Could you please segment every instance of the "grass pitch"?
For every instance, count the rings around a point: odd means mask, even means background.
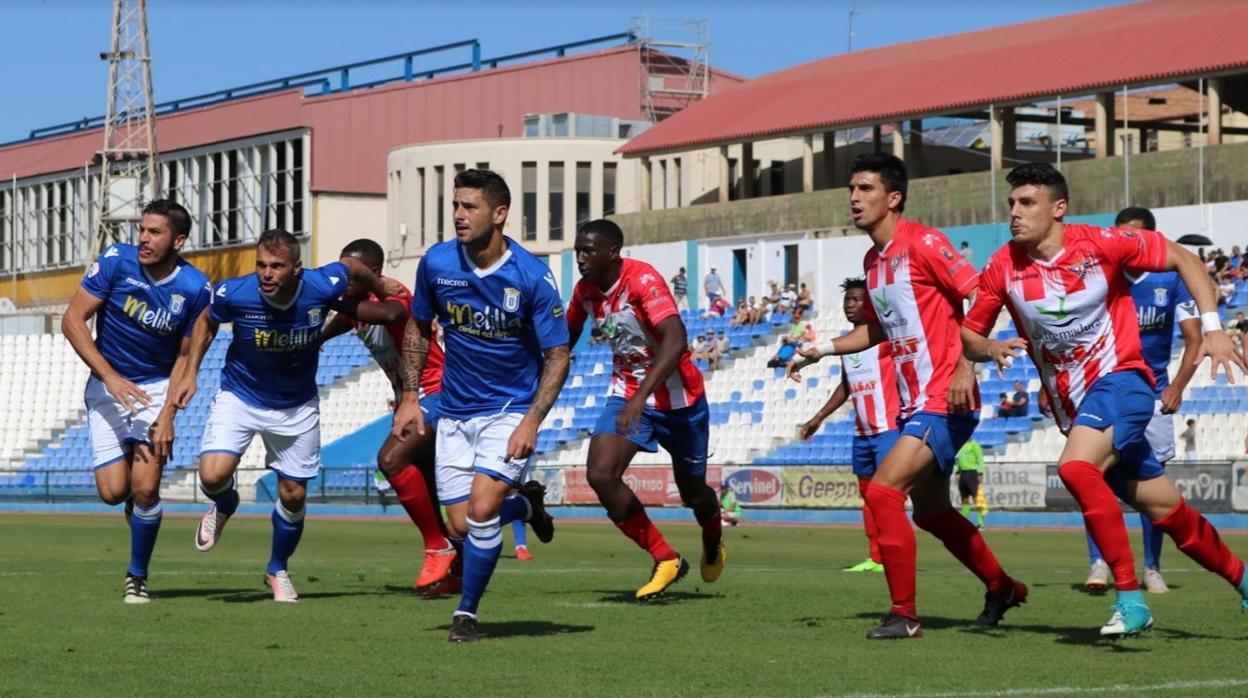
[[[750,696],[911,694],[928,696],[1125,694],[1146,691],[1151,695],[1243,695],[1248,692],[1248,667],[1241,659],[1248,631],[1235,591],[1168,546],[1162,561],[1173,593],[1149,598],[1158,628],[1143,637],[1114,643],[1100,640],[1096,631],[1108,616],[1109,597],[1090,597],[1078,589],[1086,570],[1081,533],[988,531],[986,535],[1008,569],[1032,587],[1028,605],[1011,611],[1000,629],[983,631],[971,625],[982,606],[982,587],[930,537],[920,533],[919,601],[925,637],[917,641],[867,642],[863,636],[888,606],[883,575],[845,574],[838,569],[865,556],[862,533],[846,528],[743,527],[726,530],[729,566],[717,584],[704,584],[697,574],[698,529],[666,524],[668,540],[691,557],[694,570],[661,601],[638,605],[631,594],[648,577],[650,561],[611,526],[562,524],[552,545],[534,544],[535,561],[520,563],[511,556],[510,539],[482,608],[483,642],[464,647],[445,641],[454,599],[424,600],[408,590],[419,564],[419,535],[405,520],[335,521],[311,517],[291,571],[302,599],[298,605],[274,604],[261,582],[271,534],[268,519],[234,519],[217,549],[202,555],[193,549],[194,518],[167,516],[152,565],[152,604],[128,607],[120,599],[129,538],[121,516],[4,515],[0,517],[0,695],[335,695],[618,696],[677,695]],[[1232,535],[1231,547],[1248,554],[1248,538]]]

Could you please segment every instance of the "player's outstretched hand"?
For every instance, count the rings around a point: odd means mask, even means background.
[[[798,432],[799,438],[803,441],[808,441],[815,435],[822,424],[823,420],[816,418],[812,419],[798,426]]]
[[[1216,378],[1219,368],[1223,371],[1231,384],[1235,384],[1235,375],[1231,369],[1232,365],[1238,366],[1241,371],[1248,372],[1248,366],[1240,349],[1236,348],[1233,342],[1223,331],[1205,333],[1196,360],[1199,364],[1207,355],[1211,360],[1211,378]]]
[[[140,405],[144,407],[151,405],[151,400],[147,393],[132,382],[118,375],[114,375],[103,380],[107,391],[128,411],[135,412]]]
[[[392,427],[392,435],[401,442],[416,436],[424,435],[426,427],[423,417],[423,413],[417,400],[411,400],[403,398],[395,411]]]
[[[1013,366],[1014,359],[1021,356],[1027,351],[1027,342],[1020,337],[1014,337],[1003,340],[993,340],[989,342],[988,352],[991,359],[996,365],[999,378],[1004,379],[1004,370]]]
[[[636,426],[640,419],[645,406],[645,402],[634,398],[627,401],[617,417],[616,428],[619,435],[625,437],[635,431]]]
[[[538,425],[526,416],[517,426],[508,441],[506,456],[507,460],[524,460],[530,457],[535,449],[538,429]]]
[[[172,444],[175,438],[174,421],[172,414],[167,415],[163,414],[151,425],[149,437],[152,443],[154,454],[158,461],[162,463],[172,455]]]

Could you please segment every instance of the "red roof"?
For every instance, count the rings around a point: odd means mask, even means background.
[[[620,148],[621,154],[636,155],[816,131],[833,127],[876,123],[893,118],[949,113],[969,107],[1057,96],[1076,96],[1107,87],[1162,82],[1205,73],[1248,66],[1248,3],[1225,0],[1155,0],[838,55],[783,70],[723,91],[661,122]]]

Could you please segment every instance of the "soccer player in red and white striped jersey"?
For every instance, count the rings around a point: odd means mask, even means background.
[[[1040,370],[1044,392],[1067,442],[1059,459],[1059,475],[1082,509],[1086,527],[1112,569],[1118,593],[1113,615],[1100,632],[1107,636],[1133,635],[1152,626],[1153,619],[1140,591],[1118,496],[1146,515],[1190,557],[1237,587],[1243,607],[1248,608],[1243,562],[1229,550],[1206,519],[1186,503],[1155,456],[1144,433],[1154,413],[1154,377],[1142,358],[1137,319],[1126,272],[1178,271],[1200,309],[1204,341],[1197,360],[1212,356],[1214,373],[1221,367],[1229,376],[1231,363],[1244,367],[1244,359],[1223,332],[1217,310],[1217,293],[1198,258],[1156,232],[1062,223],[1068,206],[1068,188],[1063,175],[1047,163],[1021,164],[1008,174],[1012,240],[995,254],[981,276],[980,291],[962,331],[967,358],[994,361],[1001,367],[1010,365],[1017,352],[1027,351]],[[986,338],[1003,306],[1009,311],[1019,331],[1019,338],[993,342]]]
[[[826,354],[856,354],[884,341],[890,342],[900,397],[899,437],[868,485],[865,498],[878,527],[878,540],[892,601],[888,616],[866,636],[870,639],[914,638],[921,634],[916,601],[916,540],[904,510],[907,496],[913,500],[915,524],[935,536],[987,586],[985,608],[975,622],[982,626],[996,626],[1007,610],[1026,601],[1027,587],[1006,574],[975,526],[951,507],[949,482],[957,452],[978,425],[979,398],[971,362],[963,358],[959,327],[963,317],[962,302],[976,287],[977,273],[941,232],[901,217],[906,197],[907,176],[904,163],[893,155],[860,155],[854,163],[849,190],[854,225],[867,232],[874,244],[864,260],[869,295],[865,309],[867,322],[847,335],[803,351],[804,361],[792,366],[793,370]]]
[[[576,284],[568,311],[571,346],[575,346],[587,321],[612,349],[615,358],[611,394],[591,436],[586,476],[611,520],[626,535],[652,556],[654,564],[649,581],[635,592],[639,601],[656,597],[688,572],[688,564],[666,541],[646,513],[643,504],[621,477],[638,451],[656,452],[660,446],[671,455],[675,481],[684,504],[692,509],[702,531],[701,575],[704,581],[715,582],[723,571],[726,555],[721,540],[721,522],[718,499],[705,480],[709,437],[709,415],[702,377],[687,347],[685,326],[663,276],[645,262],[619,257],[624,235],[616,223],[604,219],[587,222],[576,234],[575,252],[582,279]]]
[[[890,342],[883,342],[858,354],[842,355],[842,381],[816,415],[799,427],[799,436],[804,440],[811,440],[825,420],[847,401],[852,400],[855,420],[851,468],[858,481],[860,495],[864,498],[863,517],[864,530],[869,541],[869,558],[844,570],[851,572],[884,572],[877,537],[877,527],[870,508],[865,505],[866,491],[872,477],[898,438],[897,421],[900,409],[895,368],[892,359]],[[866,323],[863,307],[866,303],[867,285],[864,278],[851,278],[843,281],[843,310],[848,321],[856,327]]]

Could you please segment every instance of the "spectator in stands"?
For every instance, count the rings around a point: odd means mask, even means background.
[[[786,335],[781,338],[780,345],[777,352],[767,364],[768,367],[785,367],[788,363],[796,354],[799,343],[790,335]]]
[[[781,305],[781,290],[778,284],[774,282],[769,282],[770,292],[761,299],[767,307],[767,312],[785,312]]]
[[[1007,418],[1012,416],[1014,407],[1012,401],[1006,392],[999,393],[998,414],[998,418]]]
[[[728,301],[722,295],[711,303],[707,311],[701,314],[702,319],[711,319],[723,317],[731,307]]]
[[[754,296],[750,296],[748,300],[748,304],[750,311],[748,319],[746,324],[758,324],[762,322],[770,312],[771,306],[765,302],[765,299],[759,300]]]
[[[708,362],[710,370],[717,370],[719,366],[719,362],[722,355],[719,343],[712,332],[708,330],[705,334],[704,345],[704,357]]]
[[[811,323],[801,321],[800,318],[795,318],[790,328],[790,333],[781,341],[800,345],[804,343],[814,343],[817,339],[817,335]]]
[[[741,506],[734,492],[726,481],[720,483],[720,502],[721,518],[723,523],[727,523],[731,526],[736,526],[740,523],[742,516],[742,511]]]
[[[779,312],[796,312],[798,295],[794,284],[788,284],[784,290],[780,292]]]
[[[1215,277],[1219,295],[1219,304],[1224,305],[1228,304],[1236,289],[1234,278],[1227,274]]]
[[[707,296],[709,304],[713,304],[716,299],[724,295],[722,281],[715,268],[711,268],[710,272],[704,277],[704,290]]]
[[[1238,344],[1242,343],[1243,336],[1248,330],[1248,318],[1245,318],[1245,313],[1241,311],[1236,313],[1235,319],[1226,329],[1227,334]]]
[[[1235,270],[1240,270],[1242,263],[1242,259],[1241,248],[1238,246],[1233,246],[1230,258],[1230,267]]]
[[[960,246],[959,253],[966,260],[973,263],[973,258],[974,254],[972,249],[970,246],[968,241],[962,241]]]
[[[719,356],[721,360],[729,355],[731,351],[731,342],[723,331],[719,331],[716,343]]]
[[[1012,399],[1013,409],[1011,416],[1016,417],[1024,417],[1028,416],[1029,404],[1029,395],[1024,384],[1021,380],[1014,380],[1014,394]]]
[[[751,311],[745,300],[745,298],[738,301],[735,313],[729,324],[730,328],[744,325],[749,323],[751,316]]]
[[[1195,419],[1189,418],[1186,422],[1186,429],[1179,435],[1184,444],[1184,457],[1185,461],[1190,462],[1196,460],[1197,447],[1196,443],[1197,433],[1196,423]]]
[[[685,267],[680,267],[678,272],[670,281],[672,292],[678,308],[688,308],[687,295],[687,289],[688,283]]]
[[[814,308],[813,298],[806,284],[802,282],[797,298],[796,307],[804,316],[808,315]]]
[[[701,335],[696,335],[691,343],[689,348],[694,360],[702,360],[707,359],[707,352],[709,348],[709,331]]]

